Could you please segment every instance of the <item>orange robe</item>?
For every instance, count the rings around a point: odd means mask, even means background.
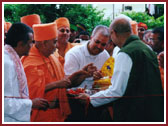
[[[161,78],[163,91],[164,91],[164,69],[163,68],[159,66]]]
[[[66,89],[64,88],[58,88],[51,91],[47,91],[49,92],[45,93],[45,87],[48,83],[60,80],[64,77],[64,72],[62,66],[59,62],[58,59],[52,55],[48,58],[45,57],[41,55],[35,46],[33,46],[30,51],[29,54],[29,56],[23,57],[22,60],[23,65],[26,75],[28,83],[29,93],[30,99],[39,98],[37,97],[46,99],[50,102],[49,103],[56,99],[59,99],[59,109],[58,107],[53,109],[47,109],[46,111],[34,109],[32,110],[31,121],[36,122],[60,122],[64,121],[71,112],[66,94]]]
[[[58,49],[56,49],[56,52],[55,50],[54,55],[59,59],[60,63],[64,66],[64,61],[65,63],[64,58],[65,57],[63,57],[58,53]],[[72,43],[68,42],[68,43],[65,50],[64,54],[66,54],[68,51],[70,49],[77,45],[81,45],[78,43]]]

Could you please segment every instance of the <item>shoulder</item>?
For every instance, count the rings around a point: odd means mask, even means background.
[[[44,63],[44,62],[41,57],[35,56],[25,56],[21,58],[22,63],[24,67],[24,68],[30,66],[34,66],[43,65]]]
[[[132,41],[128,44],[126,46],[122,47],[120,51],[123,52],[131,53],[134,52],[140,52],[145,49],[146,50],[148,50],[148,47],[140,40],[135,40],[133,41]]]
[[[85,45],[79,45],[75,46],[69,50],[66,54],[77,54],[81,52],[82,50],[83,52],[84,46]]]
[[[69,45],[73,47],[74,46],[82,45],[79,43],[72,43],[68,42]]]
[[[67,49],[69,50],[77,46],[81,45],[82,44],[76,43],[72,43],[68,42]]]
[[[100,56],[103,57],[108,57],[109,59],[110,56],[108,52],[104,49],[104,51],[100,53]]]
[[[70,62],[72,62],[73,59],[74,63],[76,61],[80,61],[84,56],[84,46],[83,45],[80,45],[76,46],[70,49],[65,55],[65,63]]]
[[[14,65],[12,60],[7,52],[4,52],[4,67],[7,68],[10,66],[13,66]]]

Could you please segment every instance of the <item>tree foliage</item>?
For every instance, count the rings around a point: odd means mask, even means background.
[[[20,17],[31,14],[39,14],[41,19],[42,23],[47,23],[52,22],[58,18],[61,17],[66,17],[69,19],[70,23],[74,24],[81,23],[85,25],[90,34],[94,27],[100,24],[102,24],[108,26],[109,26],[111,21],[110,18],[106,19],[103,19],[104,15],[104,10],[98,11],[98,9],[97,8],[93,8],[91,4],[5,4],[4,8],[4,12],[5,20],[11,22],[11,23],[18,22],[20,21]],[[159,17],[155,19],[153,16],[149,16],[147,13],[141,12],[137,12],[131,11],[133,12],[124,12],[122,13],[128,16],[134,20],[138,22],[142,22],[147,24],[149,28],[153,28],[159,26],[163,26],[164,24],[164,15]],[[159,10],[163,10],[165,6],[157,4],[157,8],[162,8]]]
[[[5,20],[8,21],[12,22],[12,23],[21,21],[20,20],[20,17],[31,14],[39,14],[42,22],[45,23],[53,22],[55,20],[60,17],[66,17],[69,19],[70,23],[76,24],[77,23],[81,23],[85,25],[89,33],[91,33],[91,32],[96,25],[102,24],[108,26],[109,26],[110,22],[110,19],[103,19],[104,13],[104,11],[103,10],[99,11],[95,8],[94,9],[90,3],[90,5],[74,4],[15,4],[13,5],[9,4],[5,4],[4,9]]]
[[[88,5],[83,7],[84,6],[78,5],[76,6],[65,13],[65,17],[68,17],[71,22],[74,23],[80,23],[84,24],[87,28],[90,33],[94,27],[100,24],[104,25],[109,26],[111,21],[109,20],[111,19],[103,19],[104,15],[103,9],[102,11],[97,11],[97,9],[92,7],[92,5]]]
[[[146,24],[147,24],[148,28],[150,29],[161,26],[164,26],[164,15],[161,16],[155,19],[154,16],[149,16],[147,13],[143,12],[137,12],[131,11],[133,12],[123,12],[123,14],[127,15],[129,17],[133,20],[137,21],[138,22],[142,22]]]

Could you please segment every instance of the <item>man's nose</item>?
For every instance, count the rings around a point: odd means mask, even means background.
[[[102,50],[104,49],[104,48],[100,43],[97,47]]]

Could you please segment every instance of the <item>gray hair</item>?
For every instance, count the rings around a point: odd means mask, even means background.
[[[91,36],[93,37],[97,32],[99,32],[103,35],[108,37],[109,35],[110,37],[109,28],[107,26],[101,25],[97,25],[99,26],[96,26],[92,32]]]
[[[127,18],[121,17],[117,17],[119,18],[114,19],[110,26],[110,31],[114,30],[116,32],[119,34],[123,34],[129,32],[131,33],[132,31],[130,22]]]

